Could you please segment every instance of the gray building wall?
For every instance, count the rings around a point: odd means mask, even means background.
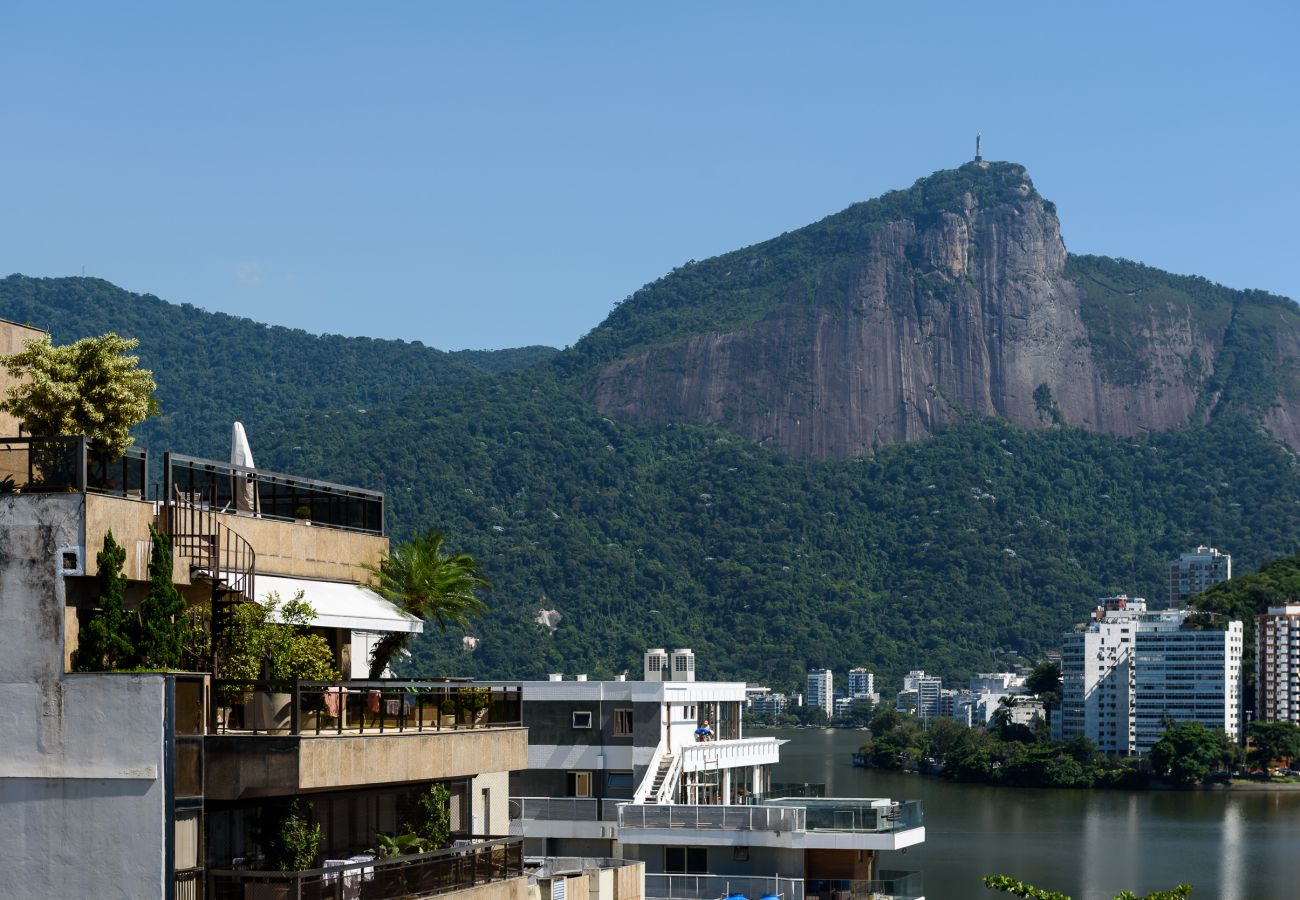
[[[169,822],[164,749],[167,679],[160,675],[64,675],[65,585],[59,550],[83,545],[84,498],[77,494],[0,496],[0,536],[5,550],[0,565],[0,767],[0,854],[5,861],[4,894],[8,898],[163,897]]]

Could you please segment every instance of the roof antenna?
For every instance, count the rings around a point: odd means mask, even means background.
[[[981,150],[981,135],[977,132],[976,143],[976,151],[974,160],[977,164],[982,161]]]

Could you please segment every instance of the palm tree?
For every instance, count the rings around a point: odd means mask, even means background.
[[[444,632],[450,624],[466,628],[473,617],[481,616],[488,608],[477,591],[490,589],[490,584],[480,573],[479,563],[467,553],[444,555],[443,546],[446,535],[440,531],[430,531],[399,546],[377,566],[365,567],[375,578],[374,589],[382,596],[411,614],[437,624]],[[409,641],[409,633],[393,632],[385,635],[376,645],[372,653],[369,675],[372,679],[381,677],[391,660]]]

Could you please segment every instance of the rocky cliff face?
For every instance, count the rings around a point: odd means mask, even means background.
[[[992,197],[979,189],[988,164],[960,169],[969,187],[939,207],[923,202],[914,215],[863,226],[833,257],[819,260],[815,272],[778,287],[770,308],[755,321],[683,335],[632,351],[600,366],[583,385],[587,398],[608,415],[644,423],[691,422],[714,424],[777,450],[802,457],[845,458],[885,445],[923,438],[965,413],[1002,417],[1022,427],[1043,427],[1062,422],[1120,435],[1174,427],[1215,412],[1215,369],[1235,318],[1231,301],[1206,305],[1176,290],[1130,289],[1105,274],[1067,274],[1067,255],[1053,206],[1037,195],[1023,167],[993,164],[1004,188]],[[1300,446],[1300,411],[1272,402],[1263,422],[1294,446]],[[1300,319],[1280,308],[1281,333],[1274,334],[1276,356],[1284,360],[1300,346]]]

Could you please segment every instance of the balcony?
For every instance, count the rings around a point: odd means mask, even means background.
[[[462,846],[428,853],[289,872],[230,869],[209,871],[210,900],[246,900],[250,898],[292,898],[296,900],[392,900],[414,896],[428,896],[466,890],[521,877],[523,873],[522,839],[516,838],[479,839]]]
[[[11,437],[0,440],[0,493],[90,493],[146,500],[147,482],[147,451],[133,447],[115,459],[98,450],[93,442],[83,437]]]
[[[686,745],[679,750],[682,758],[682,771],[689,772],[717,768],[723,769],[762,765],[775,765],[779,760],[780,739],[772,737],[709,741]]]
[[[898,803],[887,800],[844,798],[755,798],[747,805],[624,804],[619,809],[619,838],[626,843],[665,844],[684,841],[682,831],[690,831],[689,843],[701,844],[767,846],[824,849],[894,850],[924,842],[923,812],[920,800]]]
[[[709,900],[739,894],[752,899],[774,896],[786,900],[900,900],[924,900],[921,872],[881,870],[878,880],[827,880],[711,875],[647,874],[645,896],[651,900]]]
[[[630,802],[625,799],[518,797],[511,797],[509,805],[510,829],[512,835],[534,838],[565,838],[612,839],[617,838],[618,806]]]
[[[437,780],[521,769],[527,767],[527,733],[521,722],[520,686],[480,685],[440,681],[374,681],[312,682],[218,681],[213,692],[213,734],[206,739],[208,799],[286,795],[308,790],[354,787],[391,782]]]
[[[172,453],[164,455],[164,496],[170,499],[175,493],[188,498],[202,498],[216,509],[232,512],[242,509],[264,519],[299,522],[379,536],[384,535],[384,494],[375,491]]]

